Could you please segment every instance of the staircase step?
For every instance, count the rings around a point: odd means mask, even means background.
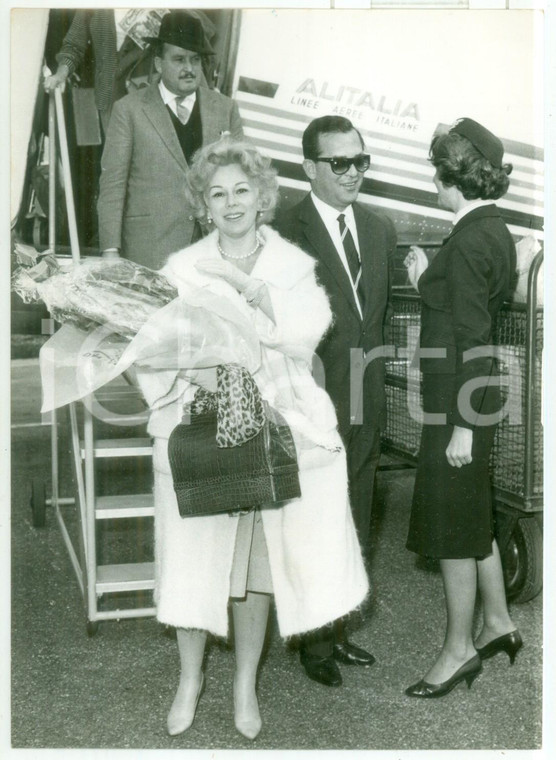
[[[95,501],[95,515],[96,519],[111,519],[154,516],[154,498],[152,493],[146,493],[144,494],[130,494],[122,495],[97,497]]]
[[[154,587],[154,563],[150,562],[146,563],[140,563],[105,565],[101,565],[97,567],[97,572],[96,593],[99,594],[126,591],[152,590]]]
[[[116,438],[95,440],[93,446],[93,457],[98,458],[148,456],[152,455],[152,439],[144,437],[141,438]],[[81,458],[85,457],[84,441],[80,441],[80,446]]]

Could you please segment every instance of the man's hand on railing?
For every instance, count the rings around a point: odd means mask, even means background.
[[[69,70],[65,64],[61,64],[55,74],[50,75],[45,77],[44,84],[43,84],[45,92],[49,94],[53,92],[56,88],[60,88],[60,92],[64,93],[67,78],[69,74]]]

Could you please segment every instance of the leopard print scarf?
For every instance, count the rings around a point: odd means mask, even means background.
[[[266,417],[263,401],[257,386],[248,370],[238,364],[225,364],[217,366],[217,392],[212,392],[199,387],[187,411],[193,415],[217,412],[217,423],[216,444],[221,448],[239,446],[257,435],[263,427]]]

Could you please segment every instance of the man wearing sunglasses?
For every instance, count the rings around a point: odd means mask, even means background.
[[[356,201],[370,163],[362,137],[349,120],[339,116],[324,116],[311,121],[303,135],[303,168],[312,190],[299,204],[281,214],[274,225],[280,233],[317,259],[317,277],[327,291],[335,320],[316,351],[324,367],[326,388],[335,405],[340,433],[346,447],[351,508],[363,552],[368,558],[371,511],[375,476],[380,454],[380,432],[385,420],[384,361],[379,358],[369,362],[370,352],[384,345],[390,293],[391,265],[396,244],[395,230],[390,220]],[[329,686],[338,686],[343,682],[337,662],[368,667],[375,661],[372,655],[347,641],[342,620],[302,639],[300,650],[301,661],[308,676],[314,680]],[[361,383],[352,391],[352,349],[358,349],[368,362]]]

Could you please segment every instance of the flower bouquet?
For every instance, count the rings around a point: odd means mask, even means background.
[[[61,266],[53,255],[33,256],[32,249],[16,244],[16,254],[21,264],[12,275],[12,289],[17,292],[25,303],[43,301],[55,321],[71,325],[88,332],[101,325],[109,325],[113,332],[127,338],[132,338],[152,314],[177,296],[177,292],[163,275],[124,258],[106,259],[87,259],[68,270]]]
[[[260,349],[258,337],[249,320],[224,298],[203,288],[190,287],[180,295],[163,275],[126,259],[87,259],[77,266],[64,267],[50,254],[41,255],[29,247],[16,244],[16,254],[20,265],[12,275],[12,287],[26,302],[41,301],[45,303],[53,318],[63,324],[41,348],[40,359],[43,396],[42,413],[87,396],[134,365],[151,376],[157,375],[155,395],[141,384],[147,402],[152,406],[161,389],[170,390],[178,372],[195,370],[235,361],[253,372],[260,363]]]

